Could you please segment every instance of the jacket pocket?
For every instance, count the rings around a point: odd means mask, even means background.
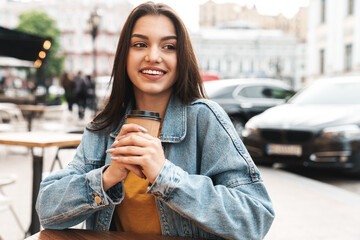
[[[102,167],[105,163],[105,159],[106,155],[105,150],[101,150],[104,149],[98,146],[97,147],[91,146],[84,146],[84,150],[85,168],[86,166],[87,170],[90,170]]]

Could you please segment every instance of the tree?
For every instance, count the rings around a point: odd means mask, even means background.
[[[46,67],[43,69],[39,69],[36,71],[44,71],[45,79],[51,79],[54,75],[59,76],[63,72],[64,56],[60,53],[59,48],[59,39],[61,32],[56,26],[56,21],[50,17],[46,13],[39,11],[31,11],[23,13],[19,16],[20,22],[16,29],[17,30],[36,35],[43,37],[49,37],[52,39],[52,43],[51,48],[46,60]]]

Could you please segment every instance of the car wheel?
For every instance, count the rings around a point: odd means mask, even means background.
[[[233,124],[236,131],[241,138],[242,136],[242,132],[245,126],[245,124],[243,120],[238,117],[231,117],[231,120]]]

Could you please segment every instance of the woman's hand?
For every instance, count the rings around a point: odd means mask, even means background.
[[[160,172],[165,162],[165,158],[161,142],[158,138],[155,138],[148,134],[146,130],[140,126],[135,124],[125,124],[122,128],[111,149],[107,150],[107,152],[112,154],[111,158],[112,162],[116,162],[120,166],[132,166],[132,169],[128,169],[136,174],[137,173],[132,170],[133,168],[139,166],[144,172],[150,183],[153,183]]]
[[[112,160],[109,167],[105,170],[102,177],[104,190],[106,191],[113,186],[118,183],[126,179],[127,175],[128,175],[129,171],[131,171],[138,176],[142,178],[146,178],[144,174],[142,172],[139,166],[133,165],[123,164],[117,161]],[[122,129],[122,130],[117,137],[114,142],[111,146],[112,148],[107,150],[106,153],[112,153],[113,149],[118,146],[118,139],[122,137],[121,136],[122,134],[126,134],[125,130]],[[147,132],[147,130],[139,126],[133,126],[132,131],[142,131]]]
[[[102,177],[103,181],[103,187],[105,191],[106,191],[113,186],[118,183],[126,179],[127,175],[128,175],[129,171],[131,171],[135,174],[140,177],[145,178],[144,174],[142,172],[139,167],[132,165],[121,164],[121,163],[115,161],[111,161],[110,165],[104,172]]]

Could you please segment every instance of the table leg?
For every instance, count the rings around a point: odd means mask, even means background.
[[[31,222],[30,226],[25,236],[29,236],[34,234],[40,231],[40,224],[38,216],[36,212],[35,207],[36,202],[38,193],[40,188],[40,184],[42,180],[43,160],[43,148],[41,156],[36,156],[32,148],[33,166],[33,180],[32,199]]]
[[[30,112],[27,117],[28,119],[27,118],[28,122],[28,131],[30,132],[32,128],[32,120],[34,116],[34,113],[32,112]]]

